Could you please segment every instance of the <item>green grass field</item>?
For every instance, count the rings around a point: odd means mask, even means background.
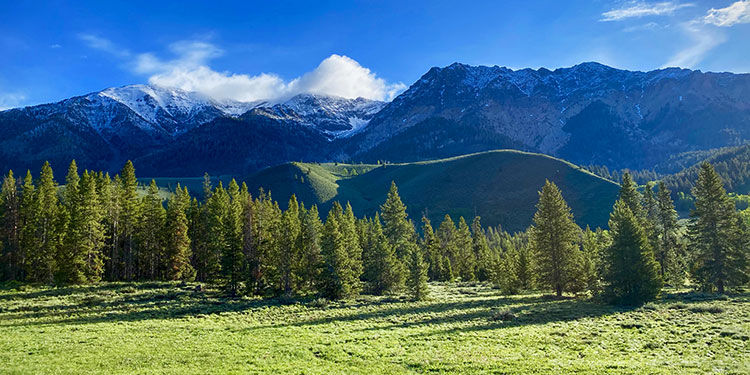
[[[333,201],[350,202],[357,215],[373,215],[385,199],[392,180],[398,185],[400,195],[413,219],[418,221],[426,211],[436,227],[447,213],[455,219],[462,215],[469,221],[476,215],[482,216],[484,226],[502,225],[509,232],[525,230],[531,223],[538,197],[538,193],[547,178],[558,185],[570,206],[579,225],[589,225],[593,228],[606,226],[619,186],[566,161],[544,155],[510,150],[497,150],[432,161],[394,164],[387,165],[290,163],[266,169],[246,179],[252,193],[261,187],[272,192],[274,198],[284,207],[291,194],[308,205],[320,204],[324,216]]]
[[[412,303],[403,298],[366,296],[346,302],[228,299],[212,288],[196,291],[193,284],[147,283],[137,284],[118,283],[78,287],[52,288],[0,285],[0,374],[80,373],[125,374],[171,373],[238,373],[344,374],[477,373],[518,374],[532,373],[625,374],[750,374],[750,294],[716,297],[698,294],[667,294],[663,299],[636,309],[617,308],[581,299],[552,300],[536,294],[507,297],[485,285],[431,284],[432,300]]]

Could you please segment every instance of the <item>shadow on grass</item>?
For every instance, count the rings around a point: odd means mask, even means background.
[[[479,299],[444,302],[426,302],[419,304],[382,304],[382,306],[375,304],[375,311],[357,312],[289,323],[278,323],[247,328],[245,330],[254,330],[277,327],[301,327],[365,321],[370,321],[370,327],[355,329],[359,331],[371,331],[432,325],[460,325],[455,331],[490,329],[523,325],[532,325],[597,317],[625,311],[630,309],[599,304],[587,300],[573,299],[558,300],[539,296],[506,297],[500,296],[484,296]],[[497,311],[507,311],[517,317],[510,322],[504,322],[493,319]]]
[[[483,330],[579,320],[630,311],[635,308],[610,306],[583,299],[553,299],[536,294],[508,297],[486,292],[442,301],[438,300],[415,303],[409,303],[387,298],[380,299],[372,298],[321,307],[307,305],[308,311],[318,311],[314,314],[301,314],[291,313],[278,321],[244,329],[253,330],[286,327],[305,327],[338,323],[368,322],[366,326],[352,328],[361,331],[370,331],[421,326],[441,326],[442,330],[430,331],[431,335]],[[219,289],[208,289],[197,293],[193,286],[184,286],[174,283],[107,283],[93,286],[58,288],[17,292],[0,295],[0,326],[27,326],[61,324],[87,324],[105,322],[169,319],[192,317],[200,318],[215,314],[248,310],[304,302],[310,300],[266,299],[243,299],[225,298]],[[705,302],[725,299],[729,297],[692,293],[675,293],[656,303],[685,302]],[[449,286],[450,290],[459,294],[465,293],[460,287]],[[504,322],[501,315],[512,316]],[[50,298],[54,299],[52,304],[44,304]],[[748,302],[746,294],[741,301]]]
[[[0,295],[0,313],[3,317],[0,326],[22,326],[64,324],[85,324],[118,321],[135,321],[153,319],[170,319],[188,317],[200,317],[227,312],[235,312],[262,307],[288,304],[286,299],[242,299],[225,297],[221,291],[214,289],[198,292],[192,287],[183,287],[174,283],[108,283],[83,287],[63,287]],[[56,304],[47,305],[43,303],[47,298],[66,298]],[[15,305],[11,302],[20,302]]]

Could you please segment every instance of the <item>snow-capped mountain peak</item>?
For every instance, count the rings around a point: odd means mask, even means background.
[[[359,131],[367,125],[372,117],[388,103],[362,98],[351,99],[334,96],[315,94],[299,94],[281,103],[273,105],[262,105],[255,108],[253,113],[283,121],[295,123],[314,128],[328,135],[331,139],[348,136]]]
[[[261,102],[216,101],[200,93],[149,85],[130,85],[122,87],[111,88],[89,95],[90,100],[97,97],[108,98],[126,106],[145,120],[152,123],[158,122],[161,116],[166,115],[176,120],[187,120],[203,111],[215,110],[226,116],[238,116],[264,103]]]

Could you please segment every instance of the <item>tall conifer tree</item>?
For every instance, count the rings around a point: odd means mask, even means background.
[[[578,245],[580,229],[573,220],[573,216],[560,191],[554,183],[547,180],[539,195],[540,197],[533,220],[534,224],[530,232],[530,245],[534,251],[540,281],[555,292],[558,297],[562,296],[574,276],[575,266],[580,259]]]
[[[220,249],[222,260],[222,271],[226,279],[228,287],[233,294],[237,293],[244,274],[246,265],[245,258],[243,251],[243,198],[239,186],[233,178],[229,183],[227,193],[221,192],[219,194],[221,209],[223,216],[222,220],[223,226],[220,230],[224,230],[224,246]]]
[[[205,256],[207,265],[205,272],[208,281],[218,281],[219,276],[223,276],[225,284],[232,293],[236,292],[239,286],[239,280],[232,277],[236,276],[231,268],[227,269],[226,265],[233,259],[225,257],[227,250],[226,225],[225,221],[228,216],[230,200],[221,180],[216,187],[211,193],[205,204],[206,216],[206,239],[207,247]]]
[[[120,278],[126,280],[132,280],[136,275],[136,266],[137,262],[136,255],[136,238],[139,225],[141,218],[141,201],[137,193],[137,188],[138,184],[135,173],[135,169],[131,161],[127,161],[119,174],[120,214],[118,239],[120,243],[118,256],[120,265]]]
[[[169,198],[166,212],[165,255],[165,277],[169,280],[182,280],[189,281],[194,279],[196,273],[190,261],[192,254],[190,238],[188,234],[189,228],[187,213],[190,207],[191,200],[187,188],[184,189],[178,184],[174,194]]]
[[[403,203],[398,193],[398,189],[394,181],[392,181],[386,200],[380,208],[383,222],[383,232],[390,244],[395,250],[399,260],[404,261],[407,254],[407,250],[414,244],[413,231],[413,225],[409,222],[406,207]]]
[[[40,282],[51,282],[56,269],[55,258],[59,251],[61,236],[61,219],[57,189],[57,184],[54,179],[53,170],[46,161],[42,168],[33,206],[34,244],[28,255],[29,262],[27,271],[29,280]]]
[[[105,235],[104,218],[105,214],[98,196],[97,187],[97,181],[94,172],[84,171],[80,183],[79,191],[80,199],[80,206],[78,210],[80,217],[80,225],[81,229],[80,233],[79,250],[77,251],[83,259],[84,268],[83,273],[87,282],[97,282],[101,280],[104,272],[104,257],[103,250],[105,243]]]
[[[69,166],[63,196],[60,213],[65,219],[66,224],[62,240],[62,245],[59,249],[57,257],[57,262],[56,278],[58,282],[67,283],[83,283],[87,279],[84,271],[85,265],[85,257],[79,244],[83,237],[83,219],[81,210],[83,206],[79,189],[80,178],[75,160],[73,160]]]
[[[37,244],[36,229],[36,190],[31,173],[28,169],[23,181],[21,199],[19,210],[20,223],[19,236],[19,242],[20,252],[24,254],[23,271],[26,279],[30,280],[28,273],[31,267],[32,254],[35,250]]]
[[[310,209],[305,212],[302,219],[300,235],[300,255],[299,288],[311,292],[317,290],[318,283],[323,262],[321,246],[321,235],[323,228],[323,224],[320,219],[319,212],[317,206],[313,205]]]
[[[367,222],[363,252],[363,260],[364,268],[363,279],[368,282],[372,293],[378,295],[400,291],[404,284],[404,274],[400,260],[398,259],[394,248],[385,236],[383,230],[380,220],[380,216],[376,213],[375,219]]]
[[[463,217],[460,217],[458,226],[458,230],[456,234],[456,246],[458,253],[455,270],[462,280],[463,281],[470,281],[475,279],[475,256],[471,231],[467,223]]]
[[[321,244],[323,263],[323,267],[321,274],[320,291],[323,296],[330,299],[340,299],[353,295],[356,288],[351,284],[355,281],[347,264],[348,255],[339,223],[341,215],[341,207],[338,202],[334,202],[334,206],[329,213],[324,226]]]
[[[637,186],[633,180],[629,172],[623,172],[621,187],[619,193],[619,199],[623,201],[635,216],[641,220],[645,218],[644,210],[642,204],[642,195],[637,190]]]
[[[481,225],[481,220],[479,216],[476,216],[472,223],[473,248],[476,261],[476,278],[481,281],[485,281],[490,280],[494,261],[485,232]]]
[[[714,289],[719,293],[724,293],[727,287],[736,285],[743,280],[747,271],[745,267],[748,249],[740,245],[739,239],[743,234],[737,224],[737,219],[734,205],[725,192],[721,179],[712,166],[705,161],[701,166],[696,184],[693,193],[695,197],[695,209],[691,214],[692,219],[689,227],[691,247],[695,253],[694,275],[705,289]]]
[[[457,244],[457,231],[454,223],[450,216],[446,214],[443,221],[438,228],[437,237],[439,242],[443,260],[443,269],[444,275],[443,279],[447,281],[452,281],[457,276],[458,270],[457,266],[459,254],[459,250]]]
[[[166,215],[159,192],[159,189],[154,180],[151,180],[147,193],[143,198],[140,206],[142,211],[141,219],[138,223],[136,235],[137,235],[137,261],[139,277],[146,279],[153,280],[161,278],[161,271],[167,267],[163,262],[164,237],[162,235],[164,231],[166,220]]]
[[[3,179],[2,187],[0,191],[0,248],[2,251],[2,262],[4,266],[2,272],[2,279],[7,280],[21,280],[23,275],[24,257],[20,244],[20,227],[21,223],[20,200],[17,181],[14,177],[12,169]]]
[[[623,200],[618,200],[610,217],[609,225],[612,233],[612,244],[607,248],[605,258],[608,264],[607,271],[604,278],[606,282],[606,295],[614,302],[620,304],[638,304],[652,300],[658,295],[662,285],[662,281],[659,275],[658,266],[642,225],[643,221],[632,213],[627,202]]]
[[[122,264],[120,256],[122,207],[121,202],[122,195],[120,192],[121,185],[119,176],[115,176],[112,180],[107,172],[106,174],[100,174],[97,182],[100,204],[104,211],[105,235],[105,277],[111,280],[115,280],[119,278],[122,273],[121,268]]]
[[[678,216],[671,198],[671,192],[666,186],[665,182],[659,182],[657,196],[656,224],[654,228],[657,233],[657,239],[655,247],[655,256],[660,265],[660,274],[664,280],[676,285],[683,283],[685,269],[684,258],[679,249],[677,230],[678,226],[677,220]]]
[[[430,221],[426,216],[423,216],[422,221],[422,230],[423,236],[420,245],[425,258],[428,264],[428,277],[433,280],[442,280],[447,279],[446,273],[443,269],[443,258],[439,241],[434,231]]]
[[[300,216],[300,209],[295,195],[291,195],[287,210],[283,212],[280,227],[281,235],[279,239],[279,258],[278,256],[280,277],[279,284],[279,288],[285,295],[291,295],[293,290],[295,275],[293,274],[300,255],[299,244],[299,238],[301,229]]]
[[[423,259],[422,250],[420,247],[414,246],[411,251],[407,259],[408,274],[407,285],[412,298],[417,301],[426,299],[429,293],[427,281],[428,279],[428,266]]]

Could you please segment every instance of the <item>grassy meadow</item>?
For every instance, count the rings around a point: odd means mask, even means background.
[[[666,293],[660,300],[637,308],[619,308],[597,303],[584,298],[555,300],[539,294],[504,296],[487,284],[430,284],[431,300],[413,303],[400,296],[380,297],[364,296],[348,301],[225,298],[219,290],[204,287],[196,291],[196,284],[156,283],[107,283],[91,286],[52,288],[0,283],[0,374],[78,373],[127,374],[174,373],[238,373],[342,374],[483,373],[512,374],[532,373],[631,374],[750,374],[750,294],[719,296],[690,293]]]

